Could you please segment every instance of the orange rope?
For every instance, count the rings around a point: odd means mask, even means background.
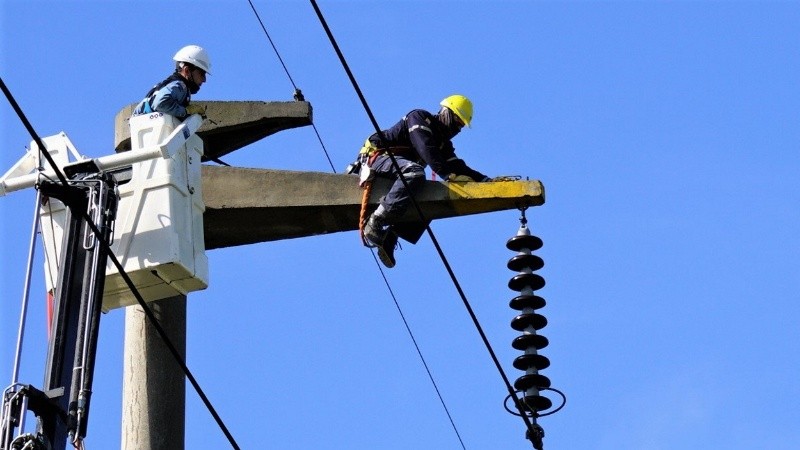
[[[361,207],[359,219],[359,234],[364,245],[369,247],[366,240],[364,236],[364,228],[367,219],[366,214],[368,203],[372,188],[372,182],[368,180],[365,184],[363,188]]]

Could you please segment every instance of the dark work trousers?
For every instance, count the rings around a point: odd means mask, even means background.
[[[423,166],[414,161],[395,155],[395,159],[400,167],[400,172],[408,184],[408,190],[394,168],[390,156],[381,153],[370,166],[377,176],[394,180],[389,192],[380,200],[385,212],[384,219],[390,230],[397,234],[401,238],[413,244],[417,242],[427,227],[427,223],[422,221],[395,223],[406,211],[411,203],[411,195],[416,195],[423,185],[425,180],[425,172]]]

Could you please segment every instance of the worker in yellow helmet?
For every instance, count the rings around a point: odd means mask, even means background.
[[[361,161],[377,176],[393,179],[394,183],[377,208],[368,219],[364,227],[364,236],[367,245],[377,247],[379,256],[383,264],[390,268],[395,266],[394,250],[399,237],[415,244],[425,230],[425,224],[395,224],[396,220],[404,214],[410,203],[411,197],[423,184],[425,177],[425,167],[428,166],[445,181],[489,181],[489,177],[467,166],[465,162],[457,157],[451,139],[457,135],[464,126],[470,126],[473,114],[473,103],[464,95],[451,95],[440,101],[440,111],[435,115],[423,109],[415,109],[411,111],[392,127],[382,131],[385,141],[381,142],[378,133],[370,135],[360,153]],[[391,151],[399,166],[400,174],[395,169],[386,150]],[[405,187],[400,176],[407,182],[409,189]]]
[[[202,47],[195,45],[189,45],[180,49],[173,58],[175,62],[175,72],[161,82],[157,84],[147,93],[145,97],[134,109],[133,115],[146,114],[154,112],[162,112],[182,119],[189,115],[204,112],[200,106],[190,104],[191,95],[197,93],[202,85],[206,80],[206,75],[210,74],[211,64],[208,54]]]

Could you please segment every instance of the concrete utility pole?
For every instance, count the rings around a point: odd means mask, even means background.
[[[147,318],[141,306],[129,306],[126,311],[124,356],[122,429],[121,446],[122,450],[180,450],[184,448],[185,436],[185,375]],[[305,102],[194,102],[207,106],[207,119],[198,132],[204,143],[204,160],[219,158],[235,150],[281,130],[311,124],[311,106]],[[182,295],[149,303],[158,322],[167,333],[170,340],[185,361],[186,357],[186,296]],[[128,120],[135,105],[129,105],[117,114],[115,122],[115,147],[117,151],[131,150],[131,138]]]
[[[300,172],[213,166],[203,166],[202,171],[204,237],[206,250],[284,239],[346,231],[357,230],[362,193],[354,176],[312,172]],[[140,306],[131,306],[126,312],[122,442],[122,450],[180,450],[184,448],[185,386],[184,375],[146,319]],[[207,106],[207,119],[197,133],[204,141],[205,159],[215,159],[278,131],[312,124],[311,105],[305,102],[193,102]],[[426,182],[417,200],[426,217],[431,220],[517,208],[523,202],[530,207],[544,204],[544,191],[541,182],[535,180],[488,183],[452,183]],[[155,301],[150,304],[175,345],[185,354],[186,338],[186,296]],[[127,122],[134,105],[129,105],[116,115],[115,146],[118,151],[130,149],[130,132]],[[388,191],[389,181],[376,180],[368,205],[373,210],[379,198]],[[404,220],[415,221],[415,211],[410,211]]]
[[[130,450],[141,449],[184,449],[185,401],[185,375],[152,325],[148,323],[141,306],[129,306],[126,311],[125,330],[122,426],[121,448]],[[149,303],[149,306],[176,349],[185,359],[186,339],[186,296],[177,296]]]

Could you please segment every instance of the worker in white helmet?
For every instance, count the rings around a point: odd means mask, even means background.
[[[390,268],[395,266],[394,250],[399,237],[413,244],[417,242],[426,228],[425,223],[397,223],[409,206],[412,196],[421,188],[425,178],[425,167],[428,166],[445,181],[489,181],[490,177],[469,167],[464,161],[457,157],[451,139],[457,135],[465,125],[469,127],[472,120],[473,110],[472,102],[464,95],[451,95],[442,100],[437,115],[421,109],[412,110],[391,128],[382,131],[384,142],[377,132],[369,137],[360,151],[359,159],[374,175],[394,180],[390,190],[381,199],[379,205],[364,224],[363,234],[368,246],[377,247],[379,258],[385,266]],[[398,174],[387,151],[391,151],[401,170]]]
[[[197,93],[202,85],[206,80],[206,75],[211,73],[211,64],[208,54],[203,48],[196,45],[189,45],[180,49],[173,58],[176,64],[175,72],[163,81],[157,84],[147,93],[145,97],[134,109],[133,115],[148,114],[154,112],[160,112],[182,119],[189,115],[205,112],[200,106],[190,104],[191,95]]]

